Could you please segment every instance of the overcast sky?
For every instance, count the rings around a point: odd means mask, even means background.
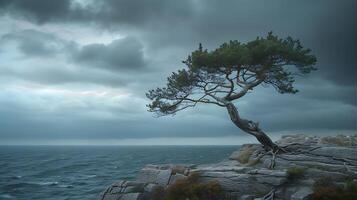
[[[152,113],[147,112],[145,92],[156,87],[165,85],[166,78],[171,72],[184,67],[181,61],[201,43],[210,50],[224,42],[235,39],[244,42],[266,35],[269,30],[282,37],[291,36],[298,39],[316,55],[318,71],[297,80],[296,86],[300,93],[293,95],[282,95],[269,88],[259,88],[238,101],[237,105],[243,117],[259,121],[262,128],[275,137],[283,133],[332,134],[341,133],[357,133],[357,50],[357,1],[353,0],[301,0],[297,1],[277,0],[135,0],[0,0],[0,144],[73,144],[77,143],[112,144],[116,141],[121,144],[142,144],[146,141],[151,144],[238,144],[246,139],[245,135],[230,122],[225,109],[209,105],[202,105],[181,112],[174,116],[155,118]]]

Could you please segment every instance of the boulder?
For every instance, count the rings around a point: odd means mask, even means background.
[[[152,168],[143,168],[139,173],[136,180],[139,182],[141,182],[154,183],[162,186],[166,186],[169,182],[171,176],[172,170],[173,169],[164,169],[164,170]]]

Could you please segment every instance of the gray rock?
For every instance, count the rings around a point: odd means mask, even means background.
[[[154,190],[156,187],[160,187],[156,184],[151,183],[147,184],[144,188],[145,193],[146,192],[150,192],[154,191]]]
[[[137,180],[138,182],[149,183],[155,183],[162,186],[166,186],[169,182],[171,176],[172,170],[170,169],[163,170],[159,169],[149,168],[145,168],[140,171],[138,177],[137,175]]]
[[[313,192],[311,188],[312,187],[300,187],[297,191],[297,192],[291,195],[291,200],[305,200],[309,199]]]
[[[108,195],[103,196],[105,197],[99,198],[102,200],[119,200],[120,196],[116,195],[106,194]]]
[[[140,193],[144,192],[144,185],[143,183],[139,183],[137,184],[132,186],[128,186],[121,192],[126,193]]]
[[[289,145],[285,148],[286,152],[280,152],[276,158],[276,164],[274,169],[267,169],[271,161],[271,155],[264,150],[260,145],[255,144],[243,145],[241,149],[232,153],[229,160],[225,160],[218,163],[201,165],[197,166],[191,165],[176,165],[172,164],[162,165],[147,165],[140,171],[135,181],[123,181],[115,182],[102,193],[100,200],[150,200],[150,196],[155,189],[159,187],[164,188],[178,180],[182,179],[193,173],[198,173],[200,183],[204,183],[215,181],[220,184],[225,193],[225,200],[240,200],[260,199],[274,188],[276,188],[276,200],[287,199],[299,200],[308,199],[311,195],[314,182],[323,177],[329,177],[334,180],[337,184],[343,184],[348,177],[357,177],[356,170],[357,172],[357,148],[332,144],[334,143],[338,144],[341,140],[345,146],[350,138],[339,136],[338,140],[332,137],[322,142],[321,138],[315,136],[297,135],[285,136],[277,142],[281,146]],[[236,160],[244,150],[248,150],[249,161],[260,158],[259,163],[252,165],[240,163]],[[303,175],[295,179],[289,179],[287,171],[293,167],[304,168]],[[357,135],[353,139],[357,141]]]
[[[311,152],[311,154],[328,157],[334,158],[345,159],[350,159],[357,160],[357,156],[356,158],[357,152],[357,148],[336,147],[335,147],[321,147]]]
[[[125,188],[113,186],[110,191],[110,194],[116,194],[121,193],[124,189]]]
[[[246,173],[251,174],[268,175],[274,177],[286,177],[287,175],[286,171],[284,170],[278,170],[262,169],[253,169],[255,170],[251,170]]]
[[[287,181],[288,180],[284,177],[285,178],[281,178],[266,176],[260,176],[256,178],[257,180],[257,182],[270,185],[273,186],[277,186],[281,185]]]
[[[310,136],[302,134],[297,134],[295,135],[288,135],[282,136],[282,138],[276,142],[277,144],[281,146],[285,146],[290,145],[296,143],[298,144],[313,145],[318,143],[319,139],[317,136]]]
[[[208,171],[225,172],[231,172],[229,171],[238,172],[243,172],[247,170],[249,168],[247,167],[238,166],[234,166],[230,165],[232,166],[208,166],[200,168],[197,169],[200,171]]]
[[[141,193],[126,193],[128,194],[123,194],[120,198],[119,200],[138,200],[142,199],[139,197],[141,197]]]
[[[254,196],[250,195],[244,195],[240,197],[239,200],[254,200]]]

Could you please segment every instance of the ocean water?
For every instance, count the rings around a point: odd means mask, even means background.
[[[217,162],[227,158],[235,150],[239,148],[238,146],[0,146],[0,199],[38,200],[42,199],[57,200],[84,200],[97,199],[100,192],[104,190],[110,184],[119,179],[134,179],[138,171],[146,164],[181,163],[190,164],[203,164]]]

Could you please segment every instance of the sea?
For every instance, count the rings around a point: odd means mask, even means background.
[[[167,163],[188,164],[206,164],[221,161],[228,158],[231,153],[239,148],[239,146],[0,146],[0,200],[14,199],[23,200],[96,200],[104,189],[115,181],[122,179],[131,180],[135,179],[137,172],[147,164],[163,164]]]

